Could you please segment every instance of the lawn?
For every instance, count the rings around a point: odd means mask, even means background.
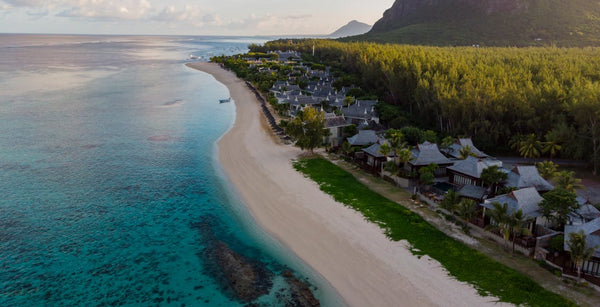
[[[501,301],[520,305],[541,306],[574,306],[573,302],[543,288],[528,277],[449,237],[425,221],[420,216],[374,192],[356,180],[352,175],[330,162],[322,158],[312,158],[299,160],[293,164],[295,168],[309,177],[320,185],[321,190],[333,196],[335,200],[359,211],[370,221],[380,226],[389,238],[396,241],[406,240],[410,243],[412,252],[417,256],[427,255],[441,263],[456,279],[472,284],[481,295],[490,295],[498,297]]]

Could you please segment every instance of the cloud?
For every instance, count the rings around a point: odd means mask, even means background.
[[[44,6],[44,4],[45,0],[3,0],[3,2],[4,2],[11,6],[18,7],[40,7]]]
[[[197,8],[189,6],[185,6],[183,9],[179,10],[172,6],[168,6],[161,11],[157,14],[149,18],[152,20],[168,22],[175,22],[173,21],[182,22],[192,22],[200,19],[201,11]]]
[[[64,0],[61,7],[65,8],[55,16],[61,17],[76,18],[80,18],[88,20],[135,20],[144,18],[151,10],[152,6],[147,0],[123,0],[119,1],[109,0]]]

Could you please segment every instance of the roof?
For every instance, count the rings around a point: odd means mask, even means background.
[[[467,159],[458,161],[452,166],[447,169],[475,178],[480,179],[482,171],[487,168],[494,166],[502,167],[502,162],[498,160],[487,159],[483,159],[472,157],[468,157]]]
[[[425,141],[425,143],[417,145],[418,149],[413,150],[413,154],[414,160],[408,163],[415,166],[424,166],[433,163],[440,165],[447,164],[452,164],[452,161],[445,157],[439,150],[437,144],[433,144]]]
[[[460,196],[472,199],[481,200],[487,195],[487,189],[483,187],[470,185],[464,185],[458,192]]]
[[[335,116],[331,117],[326,117],[325,120],[325,128],[342,127],[348,126],[351,125],[347,123],[346,119],[342,116]]]
[[[564,237],[565,237],[564,246],[565,250],[569,250],[567,243],[569,239],[569,233],[576,233],[582,230],[587,237],[587,243],[588,247],[597,247],[597,248],[594,254],[595,257],[600,257],[600,235],[597,234],[600,230],[600,217],[587,223],[580,225],[569,225],[565,226]]]
[[[507,187],[523,188],[534,187],[539,191],[544,192],[554,189],[554,186],[540,176],[539,172],[535,166],[516,166],[512,171],[508,173],[506,184]]]
[[[308,105],[319,104],[320,102],[312,97],[308,96],[300,95],[298,96],[290,97],[290,104],[293,105]]]
[[[569,219],[572,224],[582,224],[588,221],[590,221],[600,217],[600,212],[597,208],[590,204],[584,204],[586,205],[581,205],[581,207],[573,212],[569,213]]]
[[[363,146],[373,144],[377,142],[378,141],[378,137],[375,132],[376,131],[370,130],[360,130],[357,134],[349,138],[348,137],[348,142],[353,146]]]
[[[342,113],[347,117],[357,118],[364,119],[371,119],[375,115],[375,111],[374,107],[377,103],[377,101],[363,101],[357,100],[357,102],[347,107],[342,108]]]
[[[460,156],[460,149],[461,149],[468,146],[471,148],[471,152],[478,158],[485,158],[489,157],[488,155],[482,152],[474,146],[473,142],[472,142],[471,138],[460,138],[462,139],[458,139],[457,143],[451,145],[449,148],[448,154],[453,157],[455,158],[459,158]]]
[[[535,188],[526,188],[511,192],[511,193],[498,196],[487,200],[481,205],[486,208],[493,209],[492,203],[497,202],[501,204],[508,204],[508,213],[511,214],[516,211],[521,210],[525,216],[532,218],[540,216],[539,205],[543,200]]]
[[[365,149],[362,151],[369,155],[378,158],[383,158],[384,156],[379,152],[381,145],[382,144],[376,143]],[[390,152],[388,155],[388,157],[392,157],[393,155],[394,154]],[[381,143],[385,143],[385,140],[384,142]]]

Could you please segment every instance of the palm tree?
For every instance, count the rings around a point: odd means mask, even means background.
[[[486,226],[486,230],[491,231],[498,231],[502,234],[505,241],[505,248],[507,248],[510,237],[512,231],[512,227],[510,219],[510,215],[508,212],[508,204],[504,204],[502,205],[497,202],[492,203],[493,209],[489,210],[488,214],[495,224],[491,224]]]
[[[519,145],[519,154],[525,158],[532,158],[539,157],[541,153],[541,143],[534,134],[530,134],[521,141]]]
[[[556,173],[558,166],[558,165],[551,161],[543,161],[545,162],[540,162],[536,164],[537,169],[541,176],[545,179],[549,179],[554,177]]]
[[[467,145],[468,146],[461,147],[459,150],[459,159],[464,160],[471,156],[475,157],[476,156],[474,152],[473,153],[473,149],[471,146]]]
[[[483,169],[480,177],[484,183],[490,186],[493,194],[496,194],[498,185],[507,179],[507,174],[504,172],[499,170],[499,168],[496,164],[487,168]]]
[[[415,159],[411,150],[409,150],[411,149],[406,147],[401,149],[396,153],[396,154],[398,161],[404,165],[409,162]]]
[[[468,223],[473,217],[475,214],[477,210],[477,205],[475,201],[467,199],[462,199],[459,203],[456,209],[456,214],[460,217],[465,220],[465,222],[464,226],[466,227]]]
[[[558,153],[562,148],[562,146],[553,138],[546,136],[546,142],[541,143],[543,144],[542,152],[545,153],[549,153],[550,155],[550,159],[554,159],[552,158],[558,154]]]
[[[516,151],[519,151],[522,141],[523,143],[524,137],[522,134],[516,134],[511,137],[508,144],[509,144],[510,148]]]
[[[513,236],[512,250],[511,255],[514,255],[516,238],[518,235],[529,234],[529,229],[524,226],[529,222],[529,219],[523,214],[522,210],[517,210],[519,211],[513,212],[508,220],[511,227],[511,231]]]
[[[453,220],[455,220],[455,211],[457,208],[460,201],[460,197],[458,193],[452,190],[449,190],[440,204],[441,207],[451,213]]]
[[[578,278],[578,284],[581,280],[581,269],[585,261],[589,260],[592,256],[598,247],[587,247],[587,237],[582,229],[577,233],[569,233],[569,239],[567,243],[568,248],[570,252],[571,259],[575,264],[577,268]]]
[[[576,189],[582,189],[585,187],[579,183],[581,183],[581,179],[575,178],[575,171],[562,171],[555,174],[554,180],[556,183],[558,188],[561,188],[574,193]]]
[[[389,144],[385,143],[381,145],[379,149],[379,153],[383,155],[386,159],[387,162],[387,160],[389,155],[392,151],[392,149]],[[382,164],[382,168],[381,172],[383,173],[383,170],[384,164]]]
[[[450,147],[452,145],[455,143],[455,139],[453,137],[449,136],[443,139],[440,145],[441,145],[441,149],[447,152],[448,152],[451,150]]]

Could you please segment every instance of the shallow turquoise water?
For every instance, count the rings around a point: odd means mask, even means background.
[[[183,59],[189,54],[238,53],[248,42],[242,39],[221,41],[207,38],[43,37],[13,36],[0,39],[0,163],[0,306],[72,306],[117,305],[228,306],[240,304],[219,284],[208,255],[210,246],[220,240],[247,258],[265,265],[277,275],[290,267],[301,279],[308,278],[316,295],[327,305],[338,305],[339,299],[322,279],[256,226],[223,177],[215,157],[215,142],[231,125],[235,116],[234,104],[219,104],[217,99],[229,96],[226,88],[210,76],[185,67]],[[280,305],[286,288],[281,277],[276,277],[274,291],[256,302],[266,305]]]

